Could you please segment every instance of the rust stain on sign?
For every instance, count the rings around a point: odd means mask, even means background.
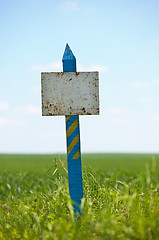
[[[99,115],[99,73],[97,72],[51,72],[47,73],[43,72],[41,73],[42,95],[42,115],[45,116],[69,115]]]

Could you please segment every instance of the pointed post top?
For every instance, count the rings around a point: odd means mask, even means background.
[[[67,42],[63,56],[63,57],[62,61],[63,60],[76,59],[69,45],[68,44]]]
[[[62,60],[63,64],[63,72],[76,72],[76,59],[73,53],[68,44],[67,42],[66,46],[63,56]]]

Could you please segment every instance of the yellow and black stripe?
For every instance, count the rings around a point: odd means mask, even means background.
[[[80,156],[80,145],[79,128],[79,117],[77,116],[66,116],[66,125],[67,141],[67,154],[73,159],[78,159]]]

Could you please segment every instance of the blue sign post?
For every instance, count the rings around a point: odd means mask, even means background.
[[[83,197],[83,193],[82,172],[81,160],[80,143],[80,132],[79,121],[79,117],[80,116],[77,115],[73,116],[65,116],[66,122],[66,126],[67,146],[67,155],[68,171],[69,191],[71,199],[72,199],[75,212],[81,213],[80,204],[81,206],[81,200]],[[76,72],[76,59],[71,50],[68,44],[67,43],[65,50],[62,61],[63,61],[63,72]]]
[[[99,115],[99,72],[76,72],[76,59],[67,43],[65,50],[62,61],[63,63],[63,72],[41,72],[42,96],[42,116],[57,116],[64,115],[66,120],[67,151],[68,172],[69,190],[70,196],[73,202],[73,205],[75,212],[81,214],[81,200],[83,197],[82,168],[81,163],[80,140],[79,115]]]

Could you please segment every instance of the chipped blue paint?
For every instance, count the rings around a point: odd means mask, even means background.
[[[66,44],[66,46],[62,61],[63,61],[63,72],[76,72],[76,59],[68,44]]]
[[[79,120],[79,116],[66,116],[66,124],[67,144],[67,156],[68,172],[69,190],[70,196],[73,202],[74,210],[80,214],[81,214],[80,206],[81,204],[81,200],[83,197],[83,193],[82,172],[81,160],[80,145],[80,135]],[[63,72],[76,72],[76,59],[68,44],[66,44],[66,46],[62,61],[63,61]]]

